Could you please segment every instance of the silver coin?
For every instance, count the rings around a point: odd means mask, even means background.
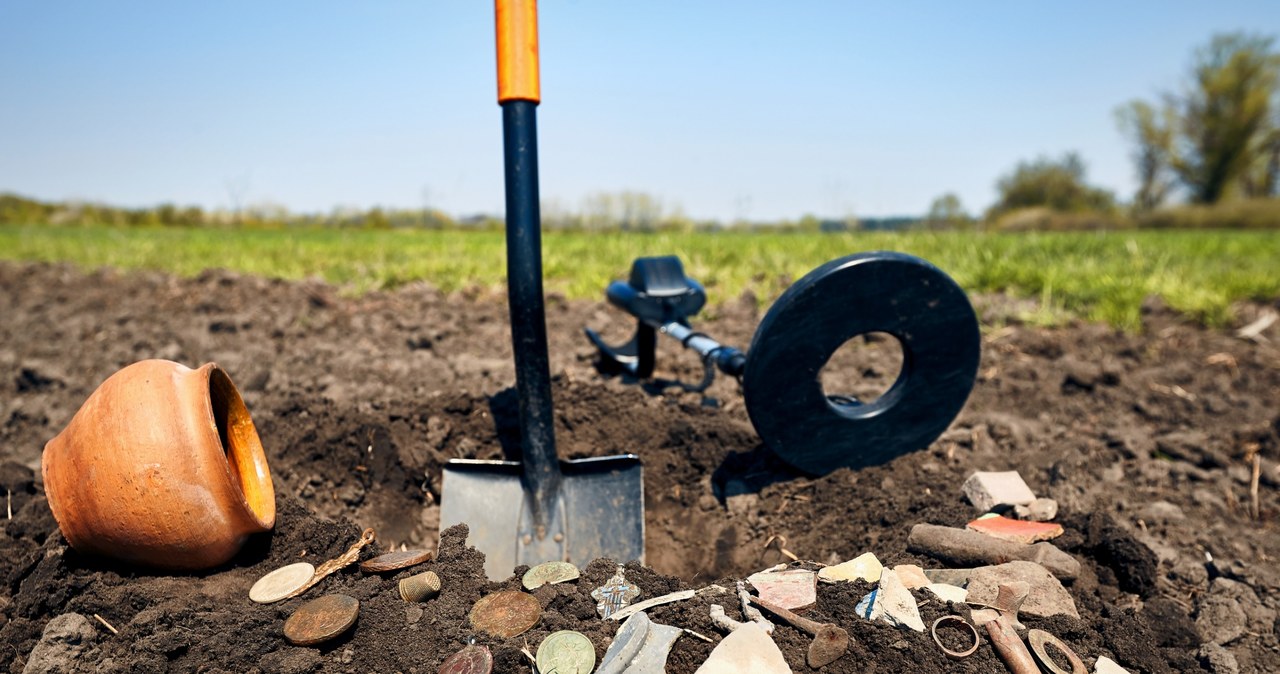
[[[249,592],[249,597],[252,601],[263,604],[276,602],[286,597],[311,581],[315,574],[315,568],[311,563],[300,562],[279,568],[261,577],[252,587]]]

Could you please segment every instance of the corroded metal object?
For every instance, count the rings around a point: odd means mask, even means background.
[[[429,561],[433,558],[433,553],[425,550],[407,550],[403,551],[395,551],[382,554],[360,563],[359,568],[363,573],[380,573],[405,569]]]
[[[298,608],[286,621],[284,627],[284,636],[289,643],[301,646],[314,645],[337,637],[355,624],[359,611],[359,602],[354,598],[340,593],[322,597],[309,602]]]
[[[639,588],[626,580],[623,567],[619,566],[616,573],[602,586],[592,591],[591,596],[597,600],[597,611],[602,618],[609,618],[612,614],[626,606],[640,594]]]
[[[1027,635],[1027,639],[1033,653],[1043,668],[1054,674],[1087,674],[1087,669],[1080,657],[1065,643],[1048,632],[1038,629],[1030,629]],[[1063,669],[1050,657],[1047,651],[1047,646],[1052,646],[1066,657],[1071,666],[1070,670]]]
[[[437,674],[491,674],[493,666],[493,657],[488,647],[474,644],[469,644],[460,651],[449,657],[437,670]]]
[[[402,599],[407,602],[417,602],[432,598],[439,594],[441,587],[441,581],[438,575],[432,571],[428,571],[400,580],[398,584],[399,593]]]
[[[822,623],[802,617],[786,609],[752,597],[752,602],[814,637],[807,652],[807,661],[809,666],[816,669],[831,663],[843,656],[847,650],[849,642],[849,635],[845,630],[829,623]]]
[[[372,528],[367,528],[363,532],[361,537],[341,555],[323,563],[317,568],[313,577],[306,584],[289,594],[286,598],[294,597],[303,593],[337,571],[350,565],[358,559],[361,551],[375,540],[376,534]]]
[[[485,596],[475,604],[469,614],[469,621],[474,628],[499,637],[508,638],[519,635],[533,627],[541,617],[541,608],[537,599],[529,594],[517,591],[503,591]]]
[[[980,639],[977,629],[968,621],[958,615],[949,615],[941,617],[934,621],[931,627],[932,638],[938,646],[950,659],[957,660],[965,658],[975,653],[980,643]],[[956,624],[971,634],[973,644],[966,649],[960,650],[948,649],[938,634],[939,625]]]

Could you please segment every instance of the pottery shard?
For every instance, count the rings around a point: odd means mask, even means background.
[[[818,571],[818,577],[825,582],[860,580],[878,584],[882,570],[882,565],[872,552],[867,552],[851,560],[836,565],[825,567]]]
[[[778,572],[762,572],[751,575],[747,579],[758,592],[761,600],[792,611],[804,610],[816,604],[816,578],[814,572],[801,569],[792,569]]]
[[[1100,656],[1095,663],[1095,674],[1130,674],[1128,671],[1112,660],[1104,656]]]
[[[921,632],[925,629],[914,597],[902,582],[894,570],[885,570],[882,574],[873,610],[871,616],[872,620],[881,619],[895,626],[908,628]]]
[[[1019,520],[998,516],[979,518],[968,523],[965,528],[975,531],[1003,540],[1027,544],[1054,539],[1064,533],[1063,527],[1055,523]]]
[[[963,484],[962,490],[967,499],[980,511],[987,512],[999,505],[1015,506],[1020,505],[1029,505],[1036,497],[1017,471],[995,472],[987,472],[979,471],[970,476]]]
[[[911,564],[904,564],[893,567],[893,570],[906,588],[910,590],[914,590],[927,586],[931,582],[920,566]]]
[[[995,605],[999,585],[1022,581],[1028,584],[1029,592],[1020,610],[1020,614],[1041,617],[1064,615],[1079,619],[1079,614],[1070,595],[1058,580],[1044,567],[1033,562],[1014,561],[993,566],[980,567],[972,570],[968,587],[968,601],[982,604]]]
[[[966,601],[968,594],[966,589],[952,585],[941,583],[932,583],[924,587],[941,600],[956,603],[962,603]]]
[[[791,670],[779,649],[762,626],[757,623],[749,623],[732,632],[718,644],[704,663],[696,670],[695,674],[791,674]]]

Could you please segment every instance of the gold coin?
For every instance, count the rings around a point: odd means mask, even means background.
[[[285,598],[293,592],[307,584],[315,576],[315,568],[311,563],[300,562],[279,568],[261,577],[251,588],[249,592],[249,597],[252,601],[265,604],[275,602]]]
[[[284,627],[284,636],[291,644],[304,646],[317,644],[333,638],[343,633],[355,623],[359,613],[359,601],[347,595],[334,594],[322,597],[307,603],[297,609],[287,620]]]
[[[407,551],[399,551],[382,554],[360,563],[360,571],[367,573],[379,573],[407,568],[431,560],[433,556],[430,551],[420,550],[411,550]]]
[[[523,586],[530,591],[546,584],[555,584],[579,578],[580,574],[578,568],[569,563],[553,561],[540,564],[529,569],[524,575],[522,579]]]
[[[470,623],[474,628],[499,637],[508,638],[521,634],[534,626],[540,618],[541,610],[538,600],[530,594],[517,591],[502,591],[484,597],[474,605],[469,614]]]
[[[590,674],[595,665],[595,648],[586,636],[576,631],[565,630],[553,633],[544,639],[537,650],[536,661],[538,671],[559,674]]]

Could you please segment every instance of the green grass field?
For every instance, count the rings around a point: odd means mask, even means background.
[[[1109,233],[996,234],[949,232],[811,234],[705,233],[547,233],[543,240],[546,289],[573,298],[603,299],[603,288],[610,279],[624,278],[633,257],[674,253],[685,261],[686,272],[706,285],[711,303],[730,300],[749,288],[764,302],[772,300],[790,283],[821,263],[849,253],[882,249],[912,253],[935,263],[969,292],[1002,292],[1038,300],[1038,310],[1024,318],[1049,324],[1074,315],[1130,329],[1139,327],[1139,306],[1146,295],[1159,294],[1169,305],[1209,325],[1222,326],[1231,320],[1231,304],[1241,300],[1273,300],[1280,296],[1280,231],[1128,231]],[[213,267],[278,278],[318,277],[356,292],[392,287],[421,278],[445,290],[502,286],[505,266],[503,235],[499,232],[319,230],[164,229],[88,227],[0,226],[0,259],[68,262],[81,267],[147,268],[190,276]]]

